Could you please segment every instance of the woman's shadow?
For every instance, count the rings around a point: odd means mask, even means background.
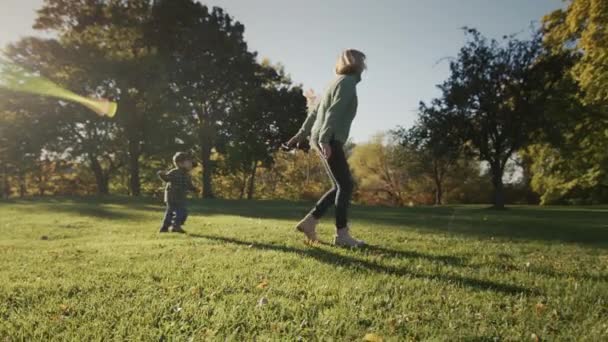
[[[427,274],[419,273],[410,269],[401,267],[384,265],[376,262],[361,259],[332,252],[322,248],[315,248],[314,245],[303,249],[283,245],[240,240],[233,238],[196,234],[189,234],[190,237],[207,239],[213,241],[238,245],[261,250],[279,251],[286,253],[292,253],[317,260],[330,265],[341,266],[372,272],[421,279],[431,279],[464,286],[475,290],[496,292],[513,295],[538,293],[538,291],[516,285],[499,283],[492,281],[446,274]],[[377,246],[368,246],[360,249],[364,253],[380,254],[396,258],[422,258],[449,265],[458,266],[462,265],[464,261],[459,257],[430,255],[409,251],[399,251]]]

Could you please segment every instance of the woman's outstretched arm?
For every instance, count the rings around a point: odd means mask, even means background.
[[[304,93],[307,100],[308,114],[306,119],[300,129],[297,133],[288,143],[288,145],[294,145],[303,142],[306,138],[310,136],[311,130],[313,126],[317,116],[318,109],[321,103],[312,89],[311,89]]]

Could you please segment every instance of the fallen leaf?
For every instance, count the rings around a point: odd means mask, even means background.
[[[364,336],[363,341],[368,342],[383,342],[383,341],[382,337],[376,334],[370,333],[369,333]]]
[[[203,291],[200,287],[192,287],[191,290],[190,289],[192,295],[196,297],[202,297]]]
[[[258,307],[260,307],[268,304],[268,299],[264,297],[262,297],[258,302]]]
[[[391,332],[395,332],[397,325],[397,319],[393,318],[392,318],[388,320],[388,324]]]
[[[541,315],[545,310],[546,309],[546,305],[542,303],[537,303],[535,307],[537,316],[538,315]]]
[[[256,286],[259,289],[264,289],[268,287],[269,285],[268,281],[266,279],[264,280]]]
[[[69,316],[72,312],[73,311],[71,307],[67,304],[60,304],[59,307],[61,311],[61,315],[64,316]]]

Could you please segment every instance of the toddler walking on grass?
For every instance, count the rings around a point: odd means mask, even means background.
[[[186,220],[188,215],[186,203],[188,191],[196,192],[196,188],[194,187],[190,176],[190,172],[195,165],[194,164],[191,156],[183,152],[177,152],[173,158],[174,168],[168,171],[159,171],[158,176],[166,183],[164,195],[164,201],[166,205],[166,210],[160,230],[160,233],[164,233],[169,232],[170,226],[172,232],[181,233],[186,233],[182,228]]]

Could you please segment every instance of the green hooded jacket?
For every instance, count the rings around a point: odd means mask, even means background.
[[[311,145],[328,144],[333,141],[344,144],[348,139],[352,122],[356,115],[358,103],[356,88],[361,79],[360,75],[354,74],[348,75],[339,75],[331,84],[316,107],[312,108],[309,112],[306,120],[297,134],[298,140],[303,141],[306,137],[310,137]]]

